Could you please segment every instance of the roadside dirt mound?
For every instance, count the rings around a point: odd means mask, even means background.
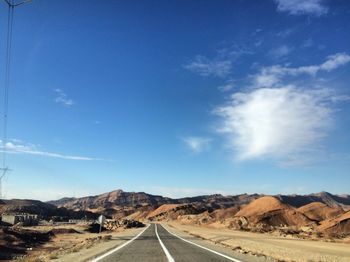
[[[183,205],[177,204],[165,204],[163,205],[162,205],[153,211],[148,214],[147,217],[148,218],[154,217],[166,212],[167,212]]]
[[[305,216],[294,208],[288,205],[283,203],[279,200],[274,197],[268,196],[264,196],[254,201],[241,209],[235,216],[236,219],[232,222],[231,226],[235,228],[242,229],[258,229],[264,231],[268,230],[272,230],[277,227],[295,226],[299,227],[303,226],[308,225],[313,222]]]
[[[229,207],[231,208],[223,209],[219,209],[214,211],[210,213],[210,216],[216,221],[223,221],[227,219],[230,219],[234,217],[234,215],[238,213],[240,209],[239,207]]]
[[[349,235],[350,235],[350,210],[346,213],[338,216],[321,222],[321,225],[317,227],[318,230],[323,232],[335,234],[344,236]]]
[[[187,214],[181,215],[177,217],[177,220],[182,222],[183,223],[194,225],[207,225],[211,223],[215,222],[213,218],[210,215],[208,211],[206,211],[199,214]]]
[[[10,260],[14,259],[17,255],[22,255],[26,253],[26,249],[25,244],[21,239],[11,234],[5,233],[3,229],[0,229],[0,260]]]
[[[68,228],[56,228],[49,231],[49,233],[53,235],[66,234],[79,234],[81,233],[75,230],[76,229]]]
[[[284,204],[276,198],[271,196],[264,196],[252,202],[246,206],[241,209],[236,215],[237,216],[243,216],[248,217],[260,215],[264,214],[268,212],[275,211],[275,210],[288,209],[289,207],[288,205]]]
[[[341,208],[337,207],[330,207],[323,203],[319,202],[314,202],[309,204],[308,204],[297,209],[297,211],[298,211],[306,216],[310,219],[318,222],[338,216],[345,213]]]
[[[239,211],[240,209],[240,207],[236,206],[234,207],[229,208],[225,209],[222,209],[216,210],[211,213],[210,214],[211,220],[212,218],[210,225],[211,227],[220,228],[232,228],[232,224],[234,224],[236,219],[235,216]]]
[[[86,231],[90,232],[91,233],[99,233],[100,231],[101,228],[101,232],[107,231],[107,228],[103,227],[105,226],[100,227],[100,224],[96,223],[94,223],[90,225],[89,226]]]
[[[185,215],[192,215],[192,214],[196,215],[202,212],[203,212],[203,208],[199,207],[195,206],[197,205],[187,204],[179,205],[175,204],[177,205],[164,205],[149,214],[147,217],[150,220],[159,220],[157,221],[166,220],[174,220],[178,219],[178,217]]]
[[[125,219],[137,220],[142,221],[146,219],[149,214],[149,211],[137,211],[125,217]]]
[[[21,229],[8,228],[4,228],[2,233],[13,236],[18,239],[26,243],[34,244],[38,244],[43,243],[49,241],[52,236],[53,236],[52,232],[42,232],[33,230]]]
[[[233,219],[234,219],[234,215],[239,211],[239,207],[230,207],[232,208],[219,209],[212,212],[207,211],[197,214],[182,215],[177,218],[177,220],[181,222],[181,223],[195,225],[207,225],[211,227],[220,228],[225,228],[230,227],[230,225]]]

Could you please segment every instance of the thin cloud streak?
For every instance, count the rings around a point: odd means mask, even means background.
[[[346,53],[337,53],[327,57],[326,61],[318,65],[314,65],[297,67],[293,68],[294,67],[285,67],[278,65],[267,67],[263,67],[257,75],[253,76],[253,84],[255,88],[264,87],[273,87],[277,84],[279,84],[282,78],[286,76],[293,76],[293,77],[301,75],[309,75],[314,76],[318,73],[323,71],[325,72],[329,72],[338,68],[339,67],[344,65],[350,62],[350,56]]]
[[[190,71],[206,77],[212,76],[216,77],[223,78],[229,75],[232,69],[232,63],[230,60],[224,59],[217,59],[211,60],[205,57],[205,56],[197,55],[194,60],[184,66],[184,68]]]
[[[40,156],[47,157],[63,159],[70,160],[91,161],[103,160],[103,159],[88,157],[82,156],[78,156],[66,155],[58,153],[37,150],[35,145],[29,144],[21,144],[20,145],[19,140],[14,140],[16,141],[7,142],[5,146],[3,144],[1,140],[0,142],[0,146],[1,152],[5,152],[13,154],[23,154]]]

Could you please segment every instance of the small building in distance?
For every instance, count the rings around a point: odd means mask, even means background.
[[[2,219],[2,222],[12,225],[16,225],[18,223],[22,223],[23,226],[33,226],[38,225],[39,220],[38,215],[23,213],[25,214],[2,214],[1,221]]]

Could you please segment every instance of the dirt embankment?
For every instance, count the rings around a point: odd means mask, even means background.
[[[113,243],[109,244],[112,241],[115,245],[122,241],[124,235],[129,235],[133,236],[135,232],[142,230],[142,228],[133,228],[129,229],[127,225],[121,226],[113,230],[106,230],[99,234],[88,232],[92,225],[87,224],[47,226],[39,226],[22,228],[18,227],[12,227],[2,228],[0,232],[0,260],[13,260],[31,262],[29,261],[42,262],[60,258],[73,257],[72,260],[61,260],[64,261],[83,261],[75,254],[79,253],[83,257],[88,258],[88,257],[112,247]]]
[[[264,196],[253,201],[247,205],[235,206],[230,208],[218,209],[212,212],[206,211],[198,214],[189,212],[184,215],[177,213],[170,209],[164,212],[159,218],[174,218],[171,219],[186,224],[208,226],[215,228],[224,228],[247,231],[264,233],[269,232],[275,232],[284,235],[292,234],[301,238],[308,239],[310,238],[317,239],[321,237],[330,239],[335,238],[343,238],[350,235],[350,225],[349,215],[340,207],[331,207],[319,202],[310,203],[304,206],[297,208],[282,202],[278,198],[271,196]],[[166,215],[166,213],[172,213],[172,216]],[[170,219],[163,219],[164,222]]]
[[[350,211],[346,212],[348,213],[342,214],[334,218],[331,218],[327,220],[321,222],[320,226],[318,226],[318,230],[327,232],[334,235],[348,235],[350,231]]]
[[[295,239],[292,235],[283,237],[274,235],[275,233],[263,234],[225,229],[222,228],[218,230],[214,228],[202,226],[186,225],[180,223],[176,221],[171,222],[167,222],[166,226],[173,232],[185,232],[189,234],[239,252],[245,254],[249,253],[258,256],[262,256],[274,258],[278,261],[297,262],[313,261],[326,262],[346,262],[350,261],[350,238],[344,239],[340,242],[330,242]]]
[[[335,217],[344,213],[343,209],[339,207],[330,207],[323,203],[319,202],[315,202],[308,204],[297,209],[297,211],[303,214],[309,218],[311,220],[319,222],[328,219]]]

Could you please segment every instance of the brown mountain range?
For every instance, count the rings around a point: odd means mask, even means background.
[[[157,195],[153,195],[142,192],[125,192],[121,190],[118,190],[98,195],[79,198],[64,198],[57,200],[47,202],[58,207],[64,207],[73,210],[96,210],[111,209],[129,208],[152,207],[152,209],[156,208],[164,204],[194,204],[203,208],[211,212],[218,209],[247,204],[254,200],[263,196],[258,194],[243,194],[239,195],[225,196],[218,194],[174,199]],[[350,195],[334,195],[327,192],[320,192],[320,193],[305,195],[277,195],[273,197],[278,199],[283,203],[297,208],[314,202],[319,202],[331,207],[341,208],[346,211],[350,209]]]
[[[284,195],[268,196],[256,194],[245,194],[229,196],[225,196],[218,194],[174,199],[157,195],[148,194],[143,192],[126,192],[119,190],[110,192],[98,195],[79,198],[65,198],[45,203],[33,200],[8,200],[0,201],[0,213],[23,212],[41,215],[45,217],[56,216],[75,217],[92,216],[102,214],[114,218],[127,218],[141,220],[175,220],[185,223],[249,230],[268,231],[286,227],[291,227],[300,229],[305,228],[309,230],[320,230],[324,232],[342,234],[350,234],[349,224],[350,195],[335,195],[325,192],[306,195]]]

